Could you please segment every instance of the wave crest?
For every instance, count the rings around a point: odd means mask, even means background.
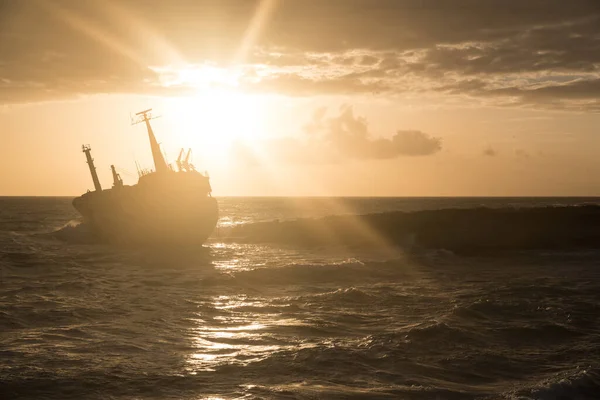
[[[537,384],[536,387],[520,390],[517,394],[521,399],[542,400],[567,399],[592,400],[597,399],[600,392],[600,374],[597,369],[591,368],[577,368],[577,369],[558,374]]]
[[[95,235],[90,227],[82,221],[76,220],[71,220],[61,227],[51,232],[38,235],[40,237],[55,239],[64,242],[75,244],[94,244],[100,242],[99,238]]]
[[[314,219],[307,218],[290,221],[277,221],[252,223],[234,227],[228,231],[231,240],[259,243],[264,242],[314,246],[326,244],[361,246],[365,245],[400,246],[410,248],[444,249],[460,254],[501,251],[506,250],[588,248],[600,248],[600,205],[580,205],[576,206],[554,206],[530,208],[498,208],[446,209],[409,212],[387,212],[378,214],[333,216]]]

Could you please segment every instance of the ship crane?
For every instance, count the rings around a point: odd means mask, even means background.
[[[111,169],[113,178],[113,188],[118,188],[123,187],[123,181],[120,175],[120,174],[117,173],[114,165],[111,165]]]
[[[189,148],[187,153],[185,159],[182,163],[184,170],[189,171],[195,171],[195,167],[189,161],[191,156],[192,150],[193,149]]]
[[[183,167],[182,160],[181,161],[184,151],[184,149],[182,148],[176,161],[176,164],[179,172],[183,171]]]

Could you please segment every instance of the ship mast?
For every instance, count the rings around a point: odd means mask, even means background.
[[[95,189],[95,191],[101,192],[102,188],[98,178],[97,172],[95,167],[93,158],[91,156],[91,147],[88,145],[82,145],[82,151],[85,153],[87,161],[93,181]]]
[[[154,118],[150,114],[153,109],[148,109],[141,112],[136,113],[138,120],[132,123],[135,124],[145,122],[148,133],[152,154],[155,167],[155,171],[158,173],[165,172],[169,171],[167,164],[161,152],[160,147],[156,139],[149,121]]]

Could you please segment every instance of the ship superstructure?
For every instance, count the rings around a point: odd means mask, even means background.
[[[217,201],[212,197],[209,177],[197,171],[190,161],[191,149],[183,159],[184,149],[180,152],[175,168],[165,160],[150,123],[152,110],[148,109],[136,114],[137,120],[133,123],[142,123],[146,125],[155,170],[138,169],[138,183],[130,186],[124,184],[114,165],[111,165],[113,184],[111,189],[102,189],[89,145],[83,145],[82,150],[85,154],[94,185],[94,189],[73,200],[73,205],[80,213],[96,234],[103,239],[113,242],[191,243],[203,243],[215,228],[218,217]]]

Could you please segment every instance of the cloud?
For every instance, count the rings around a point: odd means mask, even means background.
[[[352,106],[345,105],[340,108],[340,113],[337,117],[325,118],[323,111],[316,114],[307,130],[310,135],[317,135],[323,142],[327,143],[341,155],[350,158],[383,159],[394,158],[400,156],[420,156],[433,154],[441,150],[441,139],[431,136],[420,131],[411,130],[403,131],[399,130],[390,139],[380,138],[372,138],[368,130],[368,124],[366,118],[355,116]]]
[[[235,58],[260,1],[208,0],[182,0],[175,2],[155,0],[120,0],[52,1],[33,0],[25,2],[0,2],[0,103],[47,100],[99,93],[181,94],[185,87],[163,87],[160,73],[149,67],[213,64],[220,67],[243,66],[246,71],[239,88],[256,92],[274,92],[303,96],[329,94],[367,95],[432,94],[441,97],[459,97],[486,104],[520,107],[559,108],[567,110],[600,111],[600,9],[596,0],[459,0],[451,2],[432,0],[379,0],[375,7],[370,0],[346,0],[279,2],[244,60]]]
[[[442,149],[442,143],[441,139],[417,130],[398,130],[391,138],[373,137],[368,128],[368,122],[364,117],[356,116],[352,106],[345,105],[340,108],[338,116],[327,117],[325,108],[316,109],[310,122],[304,126],[304,132],[302,137],[287,137],[269,140],[258,144],[261,153],[254,153],[251,148],[240,142],[236,143],[233,150],[236,157],[243,162],[249,164],[261,164],[261,157],[268,157],[269,161],[275,160],[280,162],[308,164],[319,163],[335,163],[353,159],[358,160],[391,159],[399,157],[412,157],[433,155]]]
[[[488,147],[483,150],[483,155],[486,156],[490,157],[494,157],[498,155],[498,151],[491,147]]]
[[[522,159],[527,159],[531,157],[531,154],[527,151],[523,149],[515,149],[514,152],[515,157]]]
[[[361,80],[343,76],[337,77],[315,77],[317,78],[306,77],[296,74],[275,74],[256,82],[247,84],[242,86],[242,88],[252,92],[265,93],[282,93],[294,96],[307,96],[323,94],[373,94],[390,91],[390,88],[383,82],[366,82]]]

